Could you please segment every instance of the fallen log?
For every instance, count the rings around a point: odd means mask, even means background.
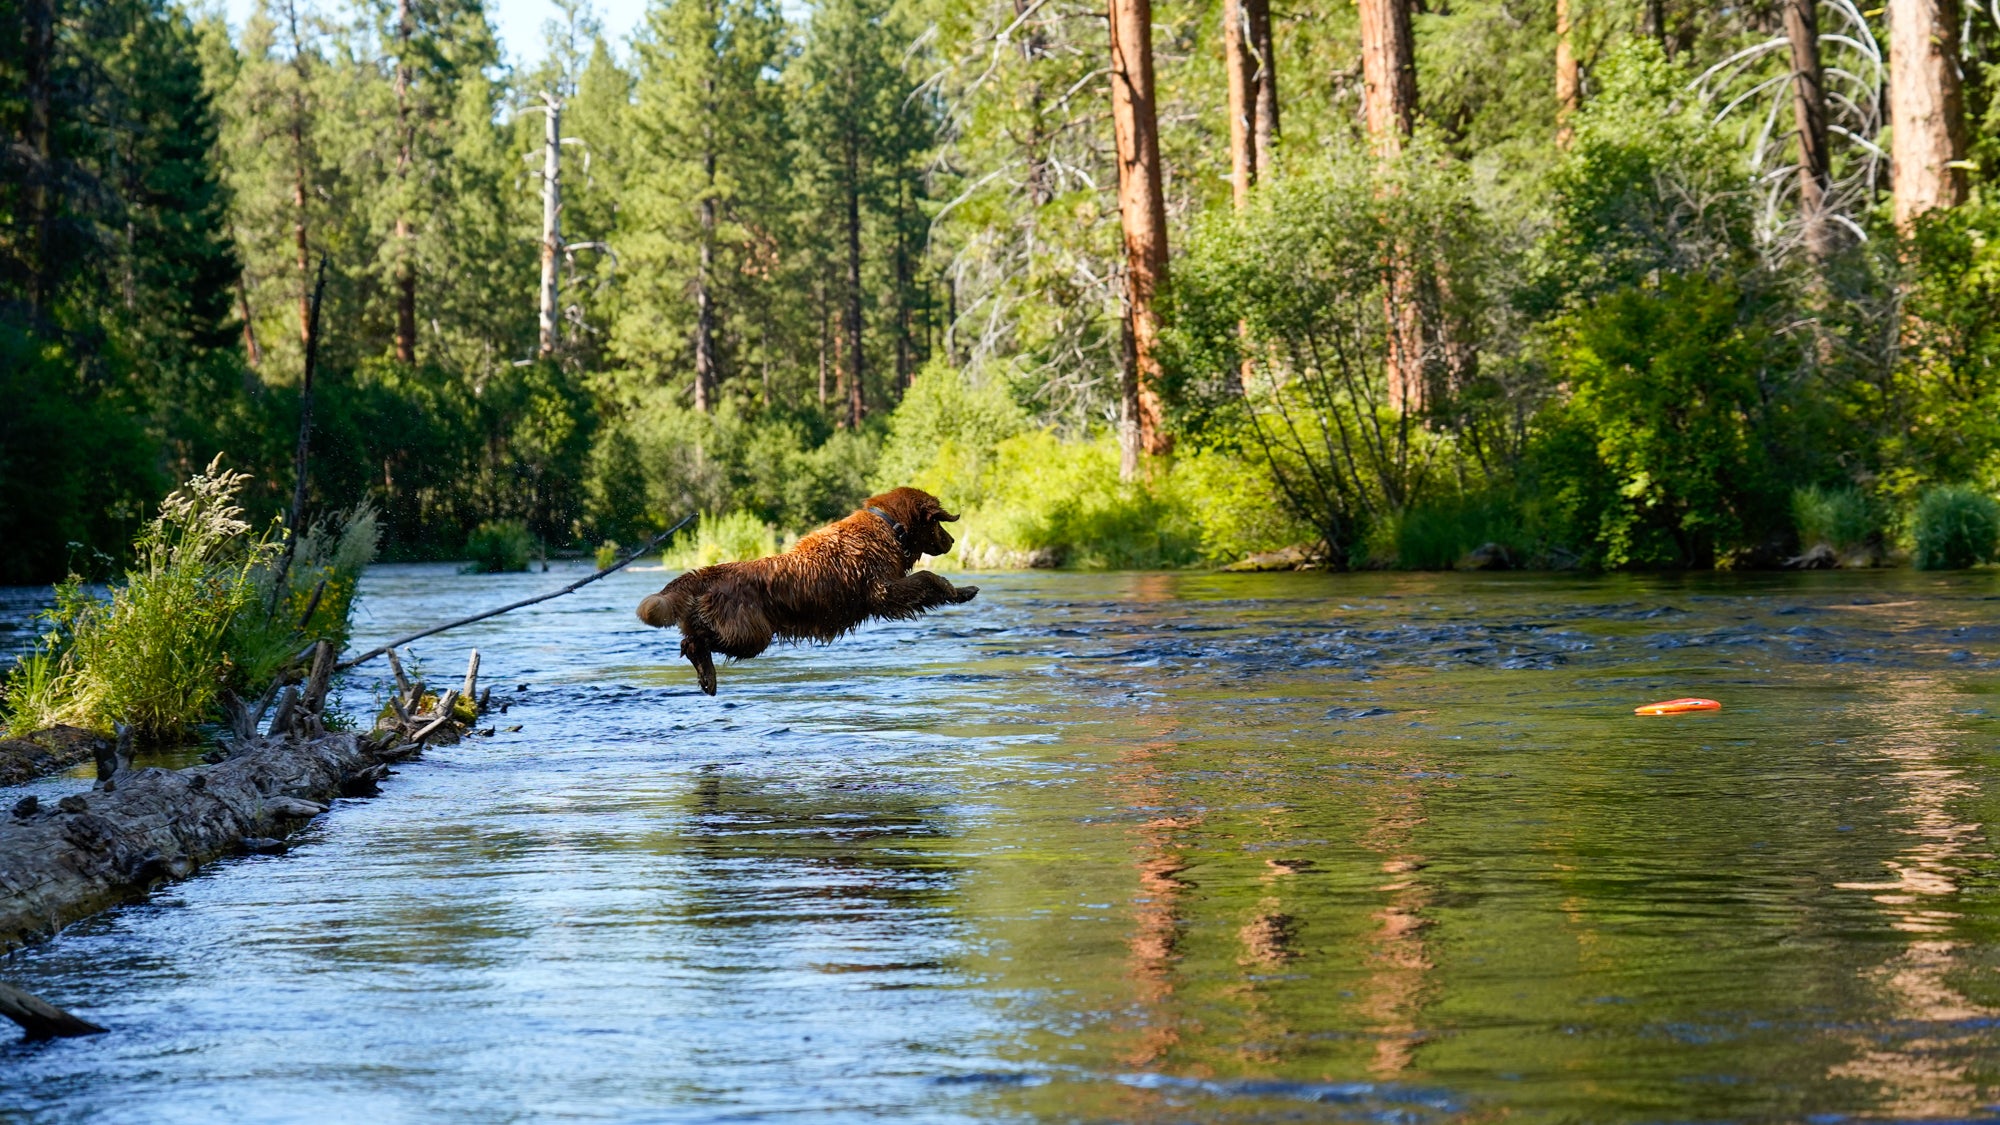
[[[0,785],[15,785],[57,772],[92,759],[101,744],[109,745],[109,741],[94,732],[71,726],[58,726],[34,732],[22,738],[0,740]]]
[[[53,804],[25,801],[0,819],[0,953],[50,935],[66,924],[139,895],[160,881],[185,878],[204,864],[228,853],[281,851],[284,837],[326,811],[336,797],[371,795],[390,764],[417,755],[424,745],[456,740],[478,713],[452,689],[435,702],[435,713],[426,713],[419,683],[366,735],[325,731],[312,704],[323,699],[324,688],[312,689],[290,707],[282,697],[271,736],[232,739],[224,760],[177,770],[129,767],[129,759],[112,753],[100,765],[109,769],[93,791],[66,796]],[[332,665],[329,645],[321,650],[321,668]]]

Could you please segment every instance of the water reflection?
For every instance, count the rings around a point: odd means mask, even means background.
[[[0,1119],[323,1119],[326,1113],[484,1122],[574,1116],[703,1122],[785,1116],[817,1121],[1689,1120],[1979,1116],[2000,1097],[2000,886],[1989,824],[1997,791],[1986,767],[2000,726],[2000,576],[1887,574],[1734,577],[1003,575],[963,612],[867,630],[834,648],[785,650],[727,670],[722,699],[700,698],[668,642],[630,621],[629,606],[659,575],[626,576],[432,643],[421,656],[450,668],[476,643],[524,730],[439,751],[318,824],[289,857],[231,863],[12,960],[5,974],[113,1023],[114,1035],[69,1045],[0,1047]],[[386,567],[369,576],[362,640],[560,583],[565,575],[457,577],[440,568]],[[1723,698],[1722,714],[1640,721],[1631,706],[1684,693]],[[360,708],[378,688],[364,678],[345,687]]]

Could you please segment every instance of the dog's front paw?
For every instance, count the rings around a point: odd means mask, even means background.
[[[961,604],[973,600],[979,592],[979,586],[960,586],[955,588],[954,593],[951,599],[953,603]]]

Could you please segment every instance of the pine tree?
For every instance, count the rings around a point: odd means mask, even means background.
[[[650,10],[646,33],[637,44],[639,73],[622,177],[630,195],[620,219],[620,254],[626,261],[626,286],[614,332],[614,350],[628,367],[671,379],[677,371],[691,372],[692,404],[708,411],[732,360],[726,353],[726,321],[749,306],[759,242],[779,220],[785,176],[782,104],[774,75],[782,60],[782,25],[775,9],[758,0],[671,0]]]
[[[868,330],[871,261],[891,266],[883,284],[871,288],[889,304],[888,350],[899,355],[912,346],[907,313],[914,298],[914,249],[907,227],[922,191],[912,172],[929,135],[928,107],[898,63],[910,39],[893,10],[878,0],[825,0],[814,11],[805,48],[792,69],[799,168],[808,193],[807,212],[836,237],[823,261],[838,299],[836,350],[844,361],[839,371],[846,426],[857,429],[867,413],[871,343]],[[883,243],[870,254],[868,230],[885,226]]]

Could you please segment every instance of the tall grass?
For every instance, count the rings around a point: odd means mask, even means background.
[[[1857,487],[1825,488],[1816,485],[1794,491],[1792,495],[1792,512],[1801,550],[1807,551],[1824,546],[1843,558],[1868,552],[1880,529],[1880,524],[1868,499]]]
[[[301,533],[280,590],[276,564],[283,546],[279,525],[253,535],[237,499],[248,476],[220,468],[219,459],[164,500],[134,546],[137,563],[105,597],[96,597],[75,576],[56,588],[56,605],[43,616],[49,628],[35,649],[20,659],[7,684],[6,725],[17,734],[62,722],[102,731],[122,721],[144,741],[167,742],[214,715],[223,691],[259,692],[280,674],[309,639],[344,640],[356,584],[375,547],[375,514],[365,507]]]

